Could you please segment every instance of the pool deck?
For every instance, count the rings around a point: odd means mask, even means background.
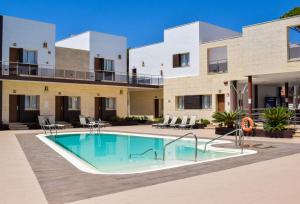
[[[1,184],[0,191],[0,197],[1,203],[48,203],[61,203],[72,202],[77,204],[84,203],[188,203],[233,203],[299,203],[298,192],[300,185],[299,169],[300,165],[300,139],[246,138],[247,143],[253,143],[276,144],[277,148],[265,150],[253,157],[252,155],[241,157],[223,160],[224,162],[193,165],[192,168],[178,168],[176,172],[168,170],[153,173],[138,177],[134,176],[119,178],[104,178],[99,175],[85,175],[51,150],[31,142],[37,142],[33,136],[42,131],[36,130],[34,131],[8,131],[0,132],[0,180]],[[132,126],[130,127],[110,127],[106,129],[110,131],[132,132],[173,135],[181,135],[188,131],[182,130],[154,129],[148,126]],[[64,180],[58,172],[57,167],[69,167],[64,176],[68,177],[77,173],[81,178],[68,184],[56,183],[52,181]],[[214,137],[213,130],[193,130],[200,137]],[[80,185],[82,178],[89,178],[86,183]],[[36,162],[41,158],[44,160],[44,164]],[[107,184],[106,189],[101,188],[102,183]],[[38,170],[37,166],[47,168]],[[49,169],[55,173],[49,175]],[[93,193],[88,187],[92,187]],[[90,194],[81,193],[86,191]],[[121,179],[123,185],[119,184]],[[76,132],[82,129],[75,129]]]

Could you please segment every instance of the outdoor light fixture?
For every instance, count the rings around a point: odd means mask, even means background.
[[[224,85],[227,86],[228,85],[228,81],[224,81]]]
[[[98,92],[97,94],[98,98],[100,95]]]
[[[49,91],[49,87],[47,86],[44,87],[44,92],[48,92]]]
[[[122,95],[123,94],[123,90],[120,90],[120,94]]]
[[[17,43],[13,43],[13,46],[17,46]]]
[[[61,95],[61,92],[58,92],[58,95]]]
[[[43,44],[43,48],[47,48],[48,46],[47,42],[44,42]]]
[[[98,54],[95,56],[100,57],[100,54]]]
[[[13,93],[16,93],[16,90],[13,90]]]
[[[120,53],[118,56],[118,59],[122,59],[122,57]]]

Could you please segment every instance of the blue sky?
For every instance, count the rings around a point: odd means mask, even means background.
[[[71,34],[77,34],[87,30],[91,30],[126,36],[128,39],[128,47],[135,47],[147,44],[158,42],[163,40],[163,29],[190,22],[200,20],[232,29],[237,31],[241,31],[242,26],[261,22],[276,19],[286,11],[296,6],[300,6],[300,0],[294,0],[228,0],[207,1],[199,0],[184,0],[182,1],[170,0],[71,0],[0,0],[0,14],[32,19],[56,24],[57,28],[57,40],[67,37]]]

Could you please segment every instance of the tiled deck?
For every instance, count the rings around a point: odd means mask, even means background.
[[[17,137],[26,156],[38,180],[49,203],[62,203],[76,201],[109,194],[167,182],[186,178],[194,176],[204,175],[209,173],[216,172],[262,161],[273,159],[298,153],[300,153],[300,145],[297,140],[278,139],[278,140],[266,138],[248,138],[246,143],[261,143],[274,146],[276,148],[262,149],[254,149],[260,152],[254,155],[232,158],[228,159],[172,169],[153,172],[136,175],[94,175],[81,172],[35,137],[36,133],[32,134],[30,132],[26,134],[17,134]],[[178,130],[154,129],[148,126],[139,126],[137,127],[111,127],[106,130],[133,132],[172,135],[181,135],[188,131]],[[214,135],[212,130],[194,130],[199,137],[213,137]],[[261,140],[258,142],[255,140]]]

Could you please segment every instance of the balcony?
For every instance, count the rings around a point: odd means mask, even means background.
[[[57,81],[81,83],[108,84],[128,85],[137,86],[159,86],[163,85],[163,79],[161,76],[145,75],[140,74],[136,75],[131,75],[126,73],[107,71],[101,71],[91,72],[71,70],[61,69],[57,69],[53,66],[47,65],[37,65],[17,63],[8,63],[0,61],[1,69],[1,78],[10,79],[17,79],[45,81]]]
[[[223,60],[210,61],[208,64],[208,73],[227,73],[227,59],[221,59]]]
[[[300,45],[294,44],[292,45],[290,45],[289,50],[289,59],[291,60],[296,59],[300,60]]]

